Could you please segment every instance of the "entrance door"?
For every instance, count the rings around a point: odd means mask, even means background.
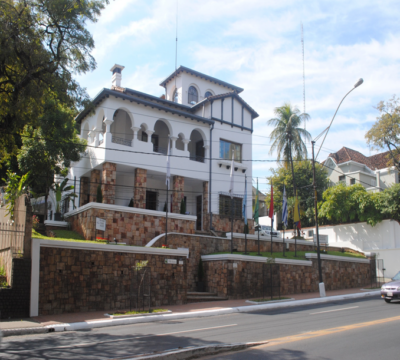
[[[196,230],[202,231],[202,195],[200,195],[196,197],[196,213],[197,217],[196,224]]]

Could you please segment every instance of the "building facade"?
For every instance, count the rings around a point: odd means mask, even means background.
[[[338,152],[329,154],[328,158],[323,163],[327,169],[330,182],[334,184],[341,182],[345,183],[346,185],[361,184],[369,191],[381,191],[390,186],[399,182],[399,173],[395,168],[387,165],[389,160],[387,152],[382,153],[367,157],[359,152],[343,146]]]
[[[86,204],[99,202],[98,194],[101,189],[102,201],[110,210],[114,205],[118,211],[128,208],[142,209],[156,216],[165,216],[167,199],[166,178],[167,153],[170,148],[170,162],[171,184],[168,194],[168,209],[170,213],[187,215],[187,219],[195,217],[195,230],[230,231],[231,200],[229,190],[232,156],[234,156],[234,230],[240,232],[243,225],[242,212],[245,176],[252,178],[252,141],[253,121],[258,115],[239,95],[243,89],[185,67],[181,66],[160,84],[166,91],[160,98],[122,86],[123,66],[115,65],[112,69],[112,85],[110,89],[104,89],[93,99],[94,109],[82,111],[76,119],[81,127],[81,138],[88,140],[87,150],[82,159],[71,166],[68,177],[74,184],[79,197],[75,201],[75,209],[71,201],[65,210],[66,219]],[[252,187],[248,185],[247,212],[251,218],[252,210]]]

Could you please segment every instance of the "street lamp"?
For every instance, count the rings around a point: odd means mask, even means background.
[[[318,268],[319,274],[319,289],[321,298],[326,296],[324,283],[323,282],[321,265],[320,250],[319,233],[318,220],[317,197],[316,183],[315,168],[315,161],[318,156],[319,152],[321,149],[326,137],[328,132],[337,113],[341,104],[348,94],[363,83],[363,79],[361,77],[356,83],[352,89],[345,95],[339,104],[333,117],[328,127],[312,141],[312,155],[313,177],[314,200],[315,216],[316,227],[317,247]],[[325,135],[318,152],[316,158],[314,155],[314,147],[315,143],[325,132]]]

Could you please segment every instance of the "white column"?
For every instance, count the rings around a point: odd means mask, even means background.
[[[151,137],[154,132],[153,130],[148,130],[144,131],[146,132],[148,136],[148,141],[146,142],[151,143]]]
[[[172,155],[174,152],[175,147],[176,149],[176,142],[178,138],[176,137],[171,136],[168,138],[170,138],[172,142],[171,153]]]
[[[140,127],[133,127],[131,128],[133,132],[133,137],[132,146],[134,146],[135,139],[137,142],[137,135],[140,130]]]
[[[114,122],[113,120],[106,117],[103,121],[105,123],[106,127],[106,132],[104,136],[105,147],[107,144],[111,144],[112,140],[112,136],[110,126],[111,128],[111,124]]]
[[[92,130],[94,134],[94,136],[95,146],[98,147],[99,145],[99,132],[100,132],[96,127]]]
[[[183,139],[182,141],[184,144],[184,151],[188,151],[188,145],[190,141],[189,139]]]
[[[205,154],[204,157],[204,162],[207,162],[209,158],[209,145],[204,145],[205,152],[203,153]]]

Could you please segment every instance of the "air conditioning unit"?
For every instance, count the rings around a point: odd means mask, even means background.
[[[314,230],[307,230],[307,237],[309,238],[313,238],[314,234]]]

